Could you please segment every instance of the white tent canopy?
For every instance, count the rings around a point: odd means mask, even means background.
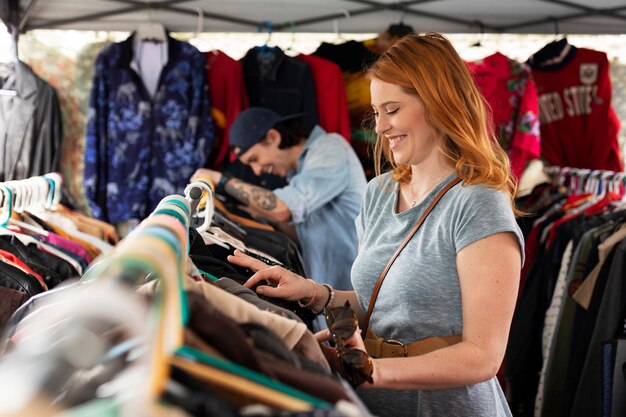
[[[299,32],[375,33],[383,30],[390,24],[402,22],[421,32],[432,30],[447,33],[513,33],[620,34],[626,33],[626,0],[486,0],[415,0],[409,1],[387,0],[128,0],[4,0],[0,16],[8,26],[13,26],[21,33],[34,29],[61,29],[130,31],[140,23],[152,20],[163,23],[170,30],[176,32],[196,32],[200,26],[204,32],[245,32],[268,31]]]

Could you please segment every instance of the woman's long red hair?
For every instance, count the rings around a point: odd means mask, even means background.
[[[437,137],[441,139],[441,150],[446,158],[454,165],[457,175],[468,185],[480,184],[507,192],[513,208],[517,184],[511,174],[507,155],[495,139],[491,122],[486,110],[486,104],[465,64],[447,38],[438,33],[431,32],[424,35],[411,34],[404,37],[385,52],[367,71],[368,77],[399,86],[407,93],[419,98],[426,110],[426,119]],[[393,169],[393,179],[402,182],[410,181],[411,173],[410,166],[395,163],[388,141],[378,136],[374,150],[376,175],[380,175],[383,166],[387,161]]]

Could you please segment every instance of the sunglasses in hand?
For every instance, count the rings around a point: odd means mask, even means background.
[[[331,338],[335,345],[334,354],[339,361],[331,361],[338,364],[337,370],[354,388],[366,382],[372,383],[373,364],[369,355],[364,351],[346,345],[346,341],[354,334],[358,327],[358,321],[355,313],[348,300],[342,307],[326,308],[324,314]]]

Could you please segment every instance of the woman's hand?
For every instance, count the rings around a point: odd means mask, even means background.
[[[315,284],[312,280],[308,280],[279,266],[269,266],[264,263],[235,249],[234,255],[228,256],[227,260],[236,265],[248,268],[256,273],[248,279],[244,286],[250,288],[264,280],[268,281],[273,286],[267,285],[261,285],[255,289],[257,293],[270,297],[291,300],[297,300],[308,301],[313,297]]]
[[[363,340],[361,336],[361,331],[358,326],[357,329],[350,338],[344,340],[344,346],[366,351]],[[314,335],[319,344],[333,339],[330,329],[326,329],[319,331]]]
[[[333,340],[337,341],[333,335],[331,329],[325,329],[314,334],[315,338],[319,343],[332,369],[336,370],[354,386],[358,386],[364,388],[369,388],[373,387],[379,375],[378,363],[374,358],[365,359],[361,359],[362,364],[358,365],[359,361],[350,362],[350,365],[346,368],[341,359],[341,354],[324,343],[329,340]],[[362,351],[362,358],[368,358],[362,337],[360,328],[357,326],[356,331],[348,338],[340,342],[342,348],[356,349]],[[366,361],[370,361],[370,371],[366,371],[367,368]]]

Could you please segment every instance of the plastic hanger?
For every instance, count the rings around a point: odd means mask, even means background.
[[[339,20],[340,19],[337,18],[333,19],[333,33],[335,34],[335,38],[330,42],[335,44],[346,41],[345,40],[340,31],[339,24]],[[341,9],[337,11],[343,14],[345,19],[349,19],[351,17],[350,12],[346,9]]]
[[[140,23],[135,30],[135,34],[137,38],[142,41],[163,42],[167,40],[166,30],[163,24],[156,22],[149,21],[149,22]]]
[[[192,225],[200,232],[206,231],[210,225],[214,214],[213,191],[209,184],[205,181],[199,179],[187,185],[184,191],[185,197],[191,204],[192,213],[191,214],[193,219],[198,206],[203,196],[203,192],[207,193],[206,203],[202,225],[194,225],[192,220]]]
[[[296,56],[300,53],[299,52],[295,50],[294,46],[296,42],[296,25],[294,21],[290,21],[289,23],[291,28],[291,40],[290,45],[285,48],[284,52],[289,55],[292,56]]]
[[[190,214],[189,203],[181,196],[172,196],[161,201],[152,216],[145,220],[122,241],[108,258],[89,270],[82,279],[92,281],[118,277],[120,271],[129,270],[142,271],[155,274],[161,281],[161,296],[156,298],[155,313],[156,327],[152,330],[154,336],[150,350],[150,374],[148,381],[149,398],[156,400],[167,382],[168,366],[168,359],[182,343],[183,328],[188,316],[184,291],[182,283],[183,277],[184,257],[180,249],[188,246],[186,233],[189,223],[188,216],[182,225],[180,234],[171,224],[162,222],[163,216],[158,215],[161,210],[180,209],[182,204]],[[169,243],[170,238],[177,242],[178,252]],[[163,236],[168,236],[167,241]]]
[[[0,193],[2,197],[2,202],[0,206],[2,210],[2,215],[0,219],[0,235],[13,236],[25,245],[33,245],[50,253],[64,260],[70,264],[79,275],[83,272],[81,265],[73,259],[61,251],[37,239],[32,236],[9,229],[8,225],[18,226],[23,230],[28,230],[38,235],[43,235],[49,233],[42,229],[38,229],[28,224],[20,222],[11,218],[13,211],[15,195],[14,191],[4,183],[0,183]]]
[[[149,0],[147,6],[148,10],[148,21],[141,23],[136,27],[135,32],[135,38],[141,41],[164,42],[167,40],[167,34],[165,28],[163,24],[152,20],[152,8]]]
[[[559,63],[568,55],[572,47],[568,42],[566,36],[560,34],[558,19],[552,17],[548,18],[553,22],[554,28],[554,37],[552,41],[547,44],[531,56],[528,61],[532,65],[536,65],[541,67]]]
[[[470,61],[474,61],[479,64],[486,58],[491,56],[499,52],[496,50],[486,42],[485,31],[485,26],[483,22],[477,19],[475,22],[479,27],[480,31],[479,35],[476,41],[471,44],[466,48],[462,51],[463,59]]]
[[[597,197],[597,199],[595,203],[585,209],[584,214],[588,216],[599,214],[605,211],[611,204],[620,200],[620,195],[609,189],[609,178],[613,176],[614,172],[604,172],[600,171],[594,184]]]
[[[273,54],[275,50],[275,47],[269,47],[269,43],[271,39],[273,30],[272,26],[272,22],[268,20],[264,20],[258,28],[258,32],[261,32],[265,27],[268,32],[268,36],[264,44],[258,47],[257,50],[262,60],[266,61],[270,59]]]
[[[204,33],[203,32],[204,20],[204,12],[202,8],[197,6],[193,8],[197,14],[197,22],[196,29],[193,33],[191,37],[189,38],[188,42],[195,46],[199,49],[203,50],[207,47],[201,49],[200,44],[205,43],[206,39],[200,39],[200,34]],[[218,52],[212,48],[208,48],[214,53]]]
[[[32,191],[28,184],[29,180],[24,180],[8,181],[3,184],[13,191],[13,206],[11,210],[17,213],[21,213],[29,208]],[[50,233],[46,230],[21,221],[14,218],[10,218],[7,224],[19,227],[21,230],[35,234],[39,236],[47,237]]]
[[[0,207],[2,210],[2,217],[0,217],[0,225],[4,228],[7,224],[12,215],[13,201],[13,191],[6,185],[0,182],[0,191],[2,194],[2,203]]]
[[[191,216],[191,225],[208,240],[228,250],[231,250],[230,245],[212,234],[208,230],[211,224],[215,214],[213,190],[207,181],[199,179],[187,185],[184,191],[185,197],[190,203],[193,210]],[[196,210],[204,196],[203,190],[206,194],[206,205],[203,213],[197,213]],[[199,219],[203,219],[200,224]]]
[[[44,175],[44,178],[52,180],[55,186],[51,187],[52,197],[49,208],[52,210],[56,210],[61,201],[62,197],[62,189],[63,183],[62,176],[56,172],[54,173],[49,173]]]
[[[41,210],[48,209],[49,194],[50,186],[48,180],[41,176],[32,178],[32,185],[34,188],[33,198],[35,198],[31,207],[35,207]]]
[[[182,368],[203,380],[244,396],[252,398],[260,403],[265,404],[285,410],[294,411],[305,411],[310,410],[314,407],[319,408],[329,409],[331,405],[324,401],[247,368],[236,363],[214,357],[195,349],[185,346],[177,350],[177,357],[172,358],[171,363]],[[196,362],[188,362],[191,358]]]

